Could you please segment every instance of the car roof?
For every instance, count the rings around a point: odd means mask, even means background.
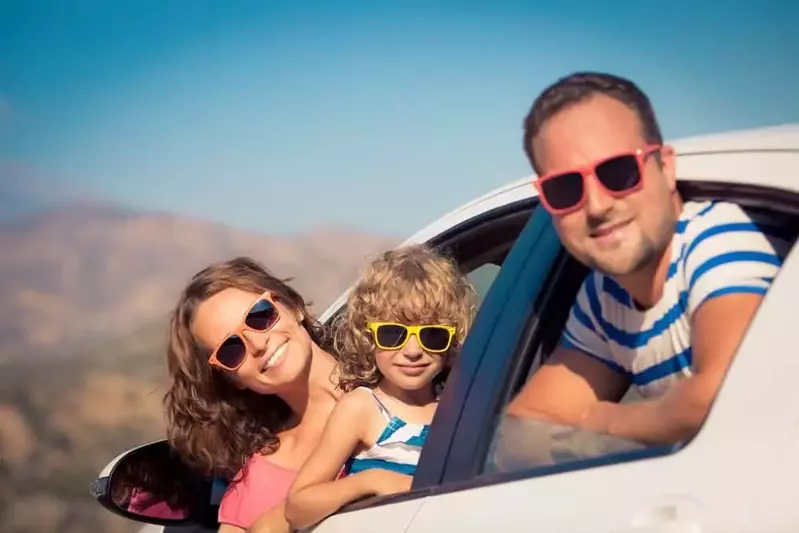
[[[723,180],[725,183],[763,185],[799,192],[799,181],[795,176],[799,163],[799,122],[780,125],[715,133],[682,138],[669,142],[675,149],[678,155],[677,171],[678,180],[707,181]],[[457,207],[414,233],[400,244],[405,245],[425,242],[460,223],[501,206],[537,196],[537,191],[532,184],[535,173],[494,189]],[[319,318],[324,322],[345,302],[350,289],[346,290]]]
[[[726,131],[707,135],[701,135],[682,138],[671,143],[679,152],[684,154],[717,151],[738,151],[787,150],[799,148],[799,123],[788,123],[778,125],[747,129]]]
[[[752,158],[752,152],[770,153],[780,151],[799,151],[799,122],[782,125],[717,133],[683,138],[670,142],[677,152],[680,163],[696,160],[696,156],[705,156],[719,154],[747,153],[747,158]],[[532,185],[535,173],[490,191],[452,210],[406,239],[405,244],[423,242],[445,230],[478,214],[521,199],[537,196],[537,191]],[[738,165],[725,165],[709,174],[701,173],[692,176],[695,165],[692,161],[686,172],[678,172],[678,179],[712,180],[713,174],[733,178],[740,173]],[[753,176],[753,183],[763,183],[763,179]],[[768,185],[777,186],[776,182]]]

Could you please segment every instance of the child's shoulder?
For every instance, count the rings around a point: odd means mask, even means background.
[[[374,401],[373,392],[369,389],[365,387],[358,387],[345,393],[338,401],[336,406],[336,410],[350,412],[365,413],[369,409],[374,409]]]

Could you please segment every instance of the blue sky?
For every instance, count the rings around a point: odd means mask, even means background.
[[[605,70],[633,78],[650,94],[667,137],[798,121],[799,3],[738,1],[604,2],[585,1],[385,2],[134,0],[55,2],[0,0],[0,192],[18,204],[87,195],[142,209],[172,211],[271,233],[290,233],[325,224],[344,224],[404,236],[466,200],[530,173],[520,145],[522,119],[537,93],[556,78],[579,69]]]

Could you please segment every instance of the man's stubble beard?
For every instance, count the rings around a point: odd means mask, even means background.
[[[653,275],[664,256],[670,249],[670,245],[676,230],[677,217],[673,216],[663,221],[657,234],[656,241],[641,234],[635,255],[629,265],[620,265],[616,267],[609,261],[606,265],[595,264],[591,267],[601,273],[617,280],[622,277],[627,277],[639,275]]]

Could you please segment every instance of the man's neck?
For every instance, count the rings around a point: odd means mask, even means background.
[[[619,277],[617,281],[626,290],[633,300],[633,304],[640,309],[644,310],[655,306],[662,296],[671,260],[671,241],[666,248],[654,261],[635,272],[626,276]]]
[[[634,273],[620,277],[616,280],[628,293],[633,300],[633,304],[641,310],[648,309],[656,305],[662,296],[671,260],[673,241],[670,239],[667,247],[649,264],[644,266]],[[675,192],[672,198],[672,203],[676,220],[679,221],[684,205],[681,196]]]

